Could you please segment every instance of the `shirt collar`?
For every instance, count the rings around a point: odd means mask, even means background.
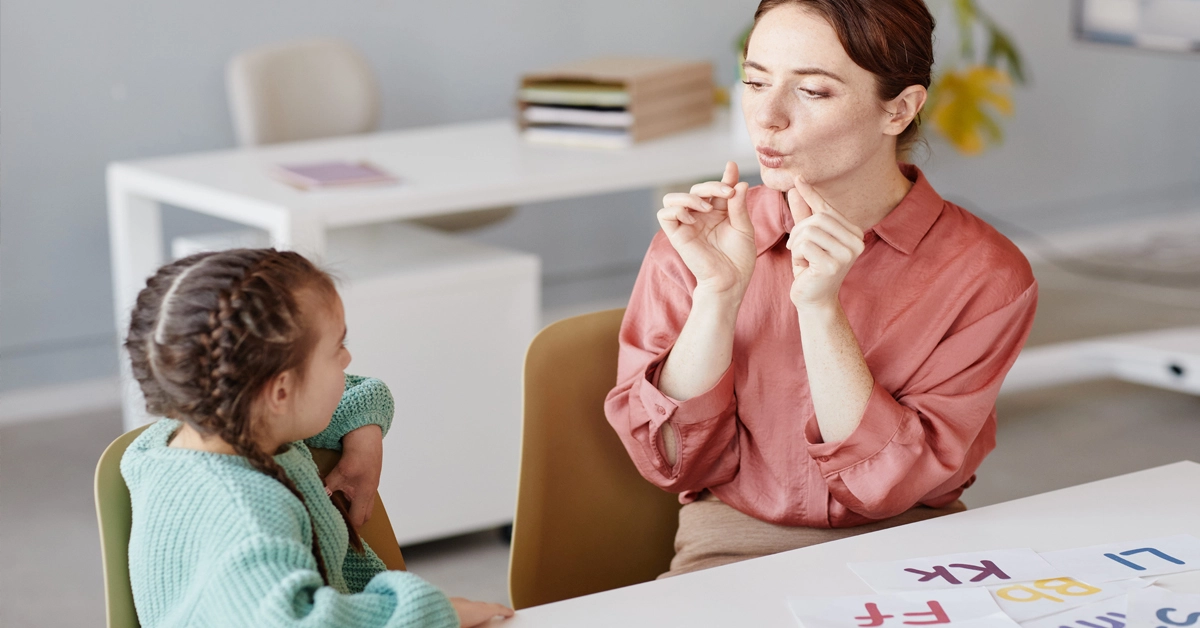
[[[871,232],[894,248],[906,254],[912,253],[942,212],[944,201],[929,183],[919,168],[913,165],[901,163],[900,170],[914,184],[902,200],[883,220],[867,231]],[[759,186],[750,190],[748,205],[751,209],[754,225],[757,252],[760,256],[789,234],[794,226],[784,193],[772,190],[764,186]]]

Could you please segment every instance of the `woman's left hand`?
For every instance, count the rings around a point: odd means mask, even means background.
[[[350,501],[349,521],[357,529],[368,521],[372,513],[380,478],[383,454],[383,436],[381,428],[377,425],[367,425],[356,429],[343,436],[342,443],[343,454],[339,462],[325,478],[325,488],[328,495],[338,490],[342,491]]]
[[[864,249],[863,231],[830,206],[813,187],[797,177],[794,188],[787,192],[787,201],[795,223],[788,240],[787,247],[792,253],[794,279],[790,292],[790,298],[797,309],[837,305],[838,292],[846,275]]]

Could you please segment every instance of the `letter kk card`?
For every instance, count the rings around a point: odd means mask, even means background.
[[[848,567],[877,592],[912,591],[983,587],[1053,578],[1063,573],[1047,562],[1031,549],[1023,548],[956,554],[896,561],[849,563]]]
[[[985,589],[976,588],[954,591],[940,591],[815,598],[793,598],[788,601],[794,615],[804,628],[918,628],[923,626],[952,625],[974,628],[1018,628],[1018,624],[1002,612]]]

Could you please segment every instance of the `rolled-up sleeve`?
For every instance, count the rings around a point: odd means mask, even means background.
[[[636,283],[620,331],[617,385],[608,394],[605,405],[608,420],[623,442],[634,464],[648,481],[666,490],[677,492],[698,490],[727,482],[736,474],[738,465],[738,432],[732,366],[704,393],[683,401],[676,400],[662,393],[658,386],[659,372],[681,331],[691,307],[690,275],[660,233],[650,247]],[[664,454],[661,429],[668,420],[673,427],[677,438],[676,465],[669,465]]]
[[[943,496],[968,482],[985,456],[994,446],[994,435],[980,435],[993,419],[995,402],[1005,375],[1014,363],[1032,325],[1037,299],[1037,286],[1034,282],[1013,301],[944,338],[905,385],[893,392],[876,382],[858,428],[841,442],[823,443],[815,419],[805,426],[807,450],[825,477],[831,496],[852,511],[874,520],[895,516],[917,504]]]

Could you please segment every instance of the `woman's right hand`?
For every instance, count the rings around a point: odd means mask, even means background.
[[[477,602],[453,596],[450,601],[459,619],[461,628],[471,628],[482,625],[497,617],[508,618],[514,616],[514,610],[503,605],[491,603]]]
[[[732,297],[739,305],[753,271],[756,258],[754,230],[746,205],[747,183],[738,181],[738,168],[734,162],[728,162],[721,181],[710,181],[694,185],[688,193],[672,193],[663,197],[663,207],[657,214],[658,221],[669,240],[697,281],[697,289],[719,297]]]

